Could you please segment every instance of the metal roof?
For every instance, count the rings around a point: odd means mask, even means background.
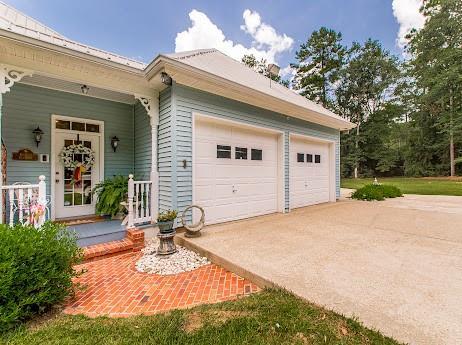
[[[320,105],[300,95],[293,90],[288,88],[253,70],[216,49],[203,49],[199,50],[169,54],[165,54],[164,56],[190,66],[244,86],[249,87],[274,98],[291,103],[329,117],[335,120],[344,122],[349,124],[348,121]]]
[[[34,19],[26,15],[14,8],[0,1],[0,28],[9,31],[32,38],[59,46],[68,48],[78,52],[89,54],[103,59],[142,70],[146,67],[146,64],[132,59],[83,44],[69,39]]]

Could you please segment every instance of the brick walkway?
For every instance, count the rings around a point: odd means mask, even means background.
[[[124,254],[86,263],[79,266],[88,270],[83,276],[79,277],[76,281],[86,285],[86,289],[77,293],[76,298],[69,303],[63,312],[70,314],[84,314],[91,317],[103,315],[115,317],[122,317],[143,314],[148,315],[177,308],[183,308],[205,303],[214,303],[234,299],[260,290],[256,285],[214,264],[207,265],[193,271],[171,276],[162,276],[137,272],[134,266],[141,253]]]

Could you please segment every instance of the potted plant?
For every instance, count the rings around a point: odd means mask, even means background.
[[[174,222],[178,214],[179,213],[175,210],[168,210],[161,212],[158,216],[157,220],[157,224],[161,233],[168,233],[173,231],[173,228]]]
[[[121,203],[127,200],[128,196],[128,178],[120,175],[106,179],[95,186],[92,193],[97,196],[96,210],[96,214],[101,215],[108,215],[115,219],[123,219],[126,209]]]

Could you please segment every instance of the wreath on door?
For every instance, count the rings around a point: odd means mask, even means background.
[[[73,177],[73,183],[79,183],[81,180],[83,174],[95,164],[95,154],[93,150],[87,147],[82,144],[73,144],[63,148],[59,155],[61,161],[65,168],[72,169],[74,170]],[[75,160],[75,155],[82,155],[82,161]]]

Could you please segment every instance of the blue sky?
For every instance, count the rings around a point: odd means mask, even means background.
[[[241,1],[237,0],[229,1],[159,1],[137,0],[128,1],[116,0],[85,0],[73,1],[51,0],[3,0],[7,3],[71,39],[106,50],[147,62],[162,52],[170,52],[187,47],[196,48],[215,40],[222,40],[230,49],[228,53],[242,54],[243,49],[254,49],[265,58],[273,59],[282,67],[293,61],[294,55],[300,44],[304,42],[313,30],[325,26],[342,32],[346,43],[354,41],[363,41],[370,37],[381,41],[384,47],[396,55],[401,55],[401,50],[396,41],[400,25],[394,15],[391,0],[357,0]],[[421,0],[393,0],[393,5],[408,2],[417,2]],[[190,15],[194,9],[196,23],[193,25]],[[176,42],[177,34],[185,31],[180,41]],[[248,21],[243,18],[246,8]],[[209,26],[215,24],[216,28]]]

